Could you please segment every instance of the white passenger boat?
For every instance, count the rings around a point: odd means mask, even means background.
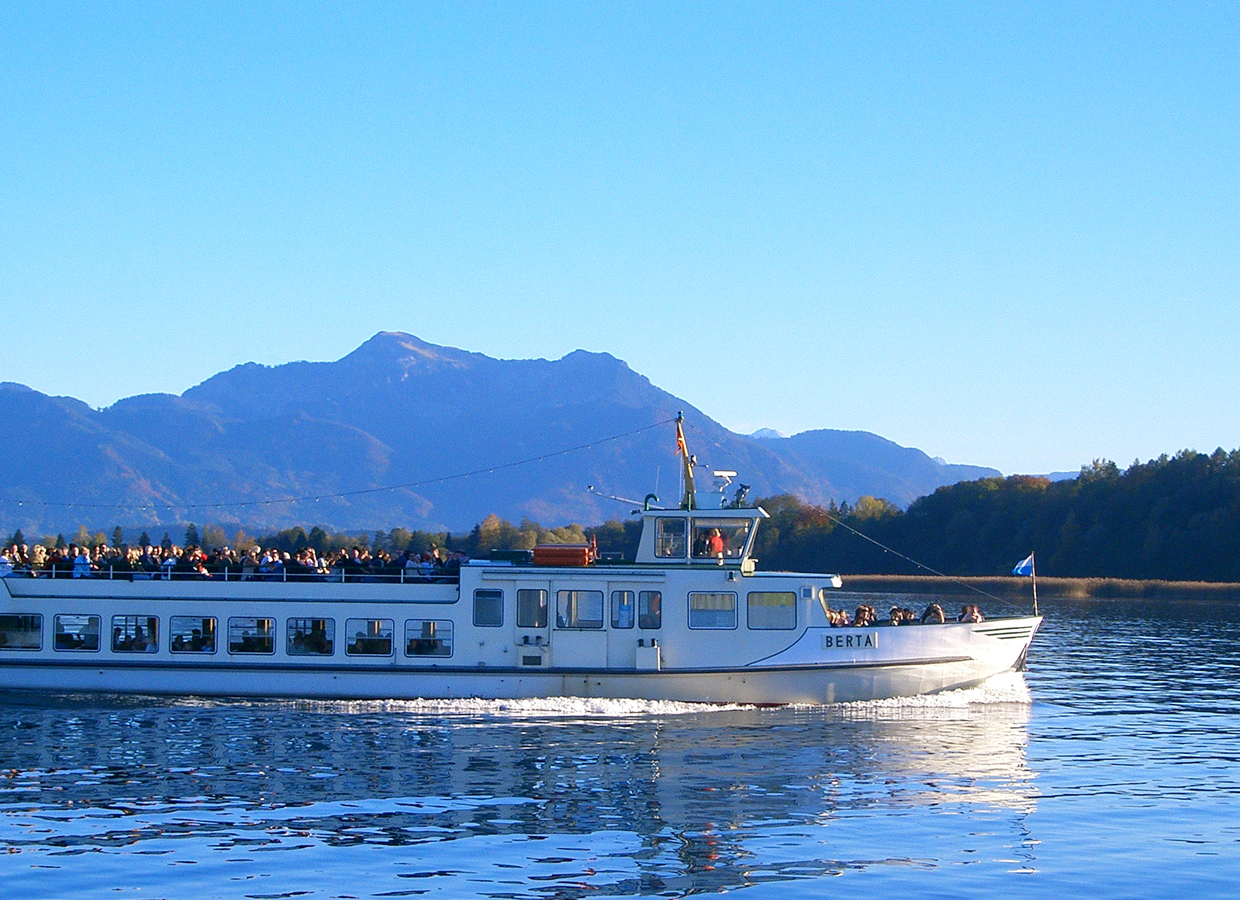
[[[837,575],[758,571],[750,554],[765,511],[727,500],[722,490],[696,491],[686,454],[685,491],[677,509],[645,508],[639,548],[633,562],[598,561],[587,547],[550,547],[526,560],[476,560],[460,567],[459,577],[377,579],[338,573],[320,578],[236,575],[184,582],[165,577],[9,577],[0,579],[0,689],[232,696],[340,698],[515,698],[567,696],[768,704],[841,702],[913,695],[969,686],[1022,665],[1040,616],[994,618],[978,623],[830,627],[827,612],[841,580]]]

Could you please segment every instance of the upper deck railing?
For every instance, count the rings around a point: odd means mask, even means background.
[[[252,583],[417,584],[459,584],[459,570],[446,568],[427,572],[421,569],[392,568],[354,571],[349,568],[334,568],[330,572],[300,571],[282,567],[263,573],[252,567],[228,565],[213,568],[204,573],[164,567],[154,570],[134,570],[130,568],[104,566],[87,574],[68,568],[50,567],[36,570],[14,571],[8,578],[46,578],[56,580],[86,579],[135,582],[155,581]]]

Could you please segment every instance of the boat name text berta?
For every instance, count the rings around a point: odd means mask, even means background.
[[[873,632],[852,634],[823,634],[823,649],[843,649],[878,648],[878,632]]]

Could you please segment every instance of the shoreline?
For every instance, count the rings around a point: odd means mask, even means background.
[[[1232,601],[1240,600],[1240,583],[1125,579],[1111,578],[1076,578],[1038,577],[1038,586],[1040,598],[1085,599],[1146,599],[1169,598]],[[844,591],[902,593],[971,594],[970,586],[1003,596],[1031,597],[1031,578],[1015,576],[954,577],[912,575],[842,575]]]

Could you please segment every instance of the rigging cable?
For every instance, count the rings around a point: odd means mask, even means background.
[[[853,527],[838,517],[820,507],[818,508],[827,519],[855,535],[887,552],[896,556],[929,573],[959,585],[997,602],[1013,606],[1020,606],[1010,600],[996,596],[955,576],[945,574],[886,545]],[[699,428],[689,422],[689,427],[724,453],[739,463],[745,464],[745,461],[711,438]]]

